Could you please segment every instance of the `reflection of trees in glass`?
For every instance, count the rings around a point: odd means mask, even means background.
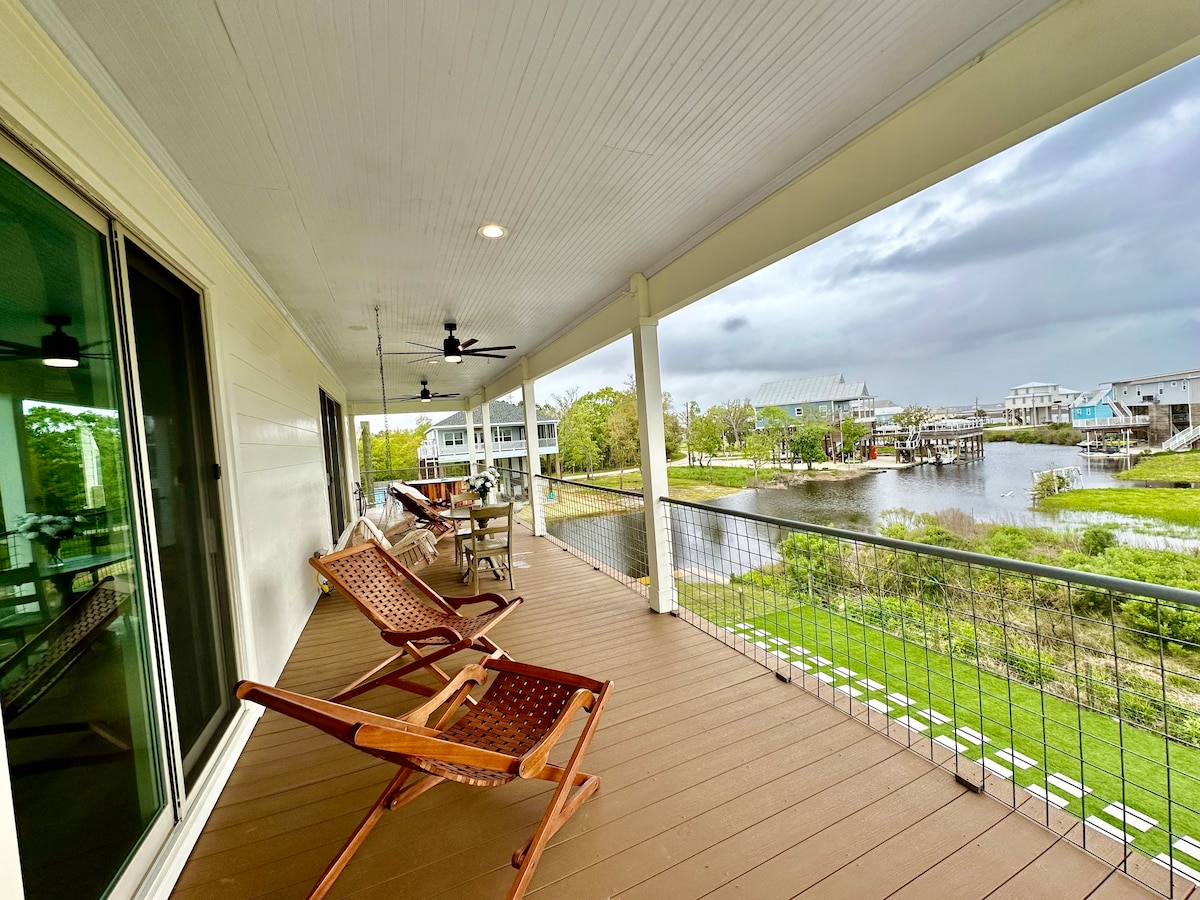
[[[126,502],[120,422],[114,413],[38,405],[25,408],[24,415],[30,482],[27,487],[27,504],[30,509],[58,513],[89,508],[79,428],[88,427],[99,451],[100,472],[103,479],[105,503],[109,508],[123,508]]]

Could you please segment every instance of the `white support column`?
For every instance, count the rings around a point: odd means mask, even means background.
[[[526,454],[528,466],[528,491],[533,513],[533,528],[535,536],[542,536],[546,533],[544,508],[542,495],[535,478],[541,474],[539,443],[537,439],[537,411],[534,387],[534,380],[527,377],[528,370],[526,361],[523,357],[521,361],[523,374],[522,391],[524,410],[526,446]]]
[[[475,474],[478,470],[475,442],[474,415],[473,409],[469,405],[464,409],[465,425],[465,443],[467,451],[468,463],[468,470],[469,474]]]
[[[490,404],[485,395],[480,405],[481,413],[481,419],[484,441],[484,467],[491,468],[494,464],[494,449],[490,409]]]
[[[632,330],[640,442],[650,599],[651,608],[658,613],[672,612],[676,607],[674,579],[665,508],[660,498],[668,494],[665,440],[662,406],[662,392],[657,335],[657,320],[644,315],[649,309],[649,289],[644,275],[636,274],[631,279],[636,321]]]

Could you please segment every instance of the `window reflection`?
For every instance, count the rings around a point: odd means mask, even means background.
[[[113,355],[111,310],[103,235],[62,207],[8,166],[0,162],[0,509],[4,530],[0,545],[0,696],[26,896],[33,898],[98,897],[106,890],[165,801],[158,740],[152,724],[142,591],[137,581],[125,453],[125,424]]]

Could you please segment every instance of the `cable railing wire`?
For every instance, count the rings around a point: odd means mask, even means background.
[[[730,511],[664,498],[672,541],[680,617],[951,771],[967,786],[989,793],[1169,896],[1200,876],[1200,592]]]

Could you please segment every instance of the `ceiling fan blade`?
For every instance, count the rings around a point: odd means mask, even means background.
[[[460,343],[460,350],[464,350],[468,348],[477,343],[478,343],[478,339],[473,338]]]
[[[420,395],[409,395],[407,396],[394,397],[392,398],[387,398],[387,402],[398,402],[414,400],[420,399]]]
[[[383,355],[405,355],[426,356],[430,356],[431,354],[429,350],[424,350],[420,351],[384,351]],[[438,349],[435,355],[439,356],[442,355],[440,349]]]
[[[485,352],[516,349],[516,345],[508,345],[504,346],[480,347],[467,351],[473,355]]]
[[[81,350],[86,350],[93,347],[108,343],[108,339],[103,339],[84,344],[83,343],[80,347]]]
[[[435,362],[442,359],[442,353],[425,356],[418,359],[408,361],[409,364],[413,364],[427,362]]]
[[[504,355],[478,352],[471,352],[463,355],[473,358],[481,358],[504,359],[508,358]]]
[[[460,394],[456,392],[457,393],[435,393],[431,395],[434,398],[452,398],[460,396]]]
[[[407,341],[410,345],[422,347],[434,351],[441,352],[442,348],[438,346],[428,345],[423,344],[418,342]]]
[[[36,353],[40,352],[40,348],[32,345],[23,344],[0,339],[0,348],[6,348],[10,350],[24,352]]]

